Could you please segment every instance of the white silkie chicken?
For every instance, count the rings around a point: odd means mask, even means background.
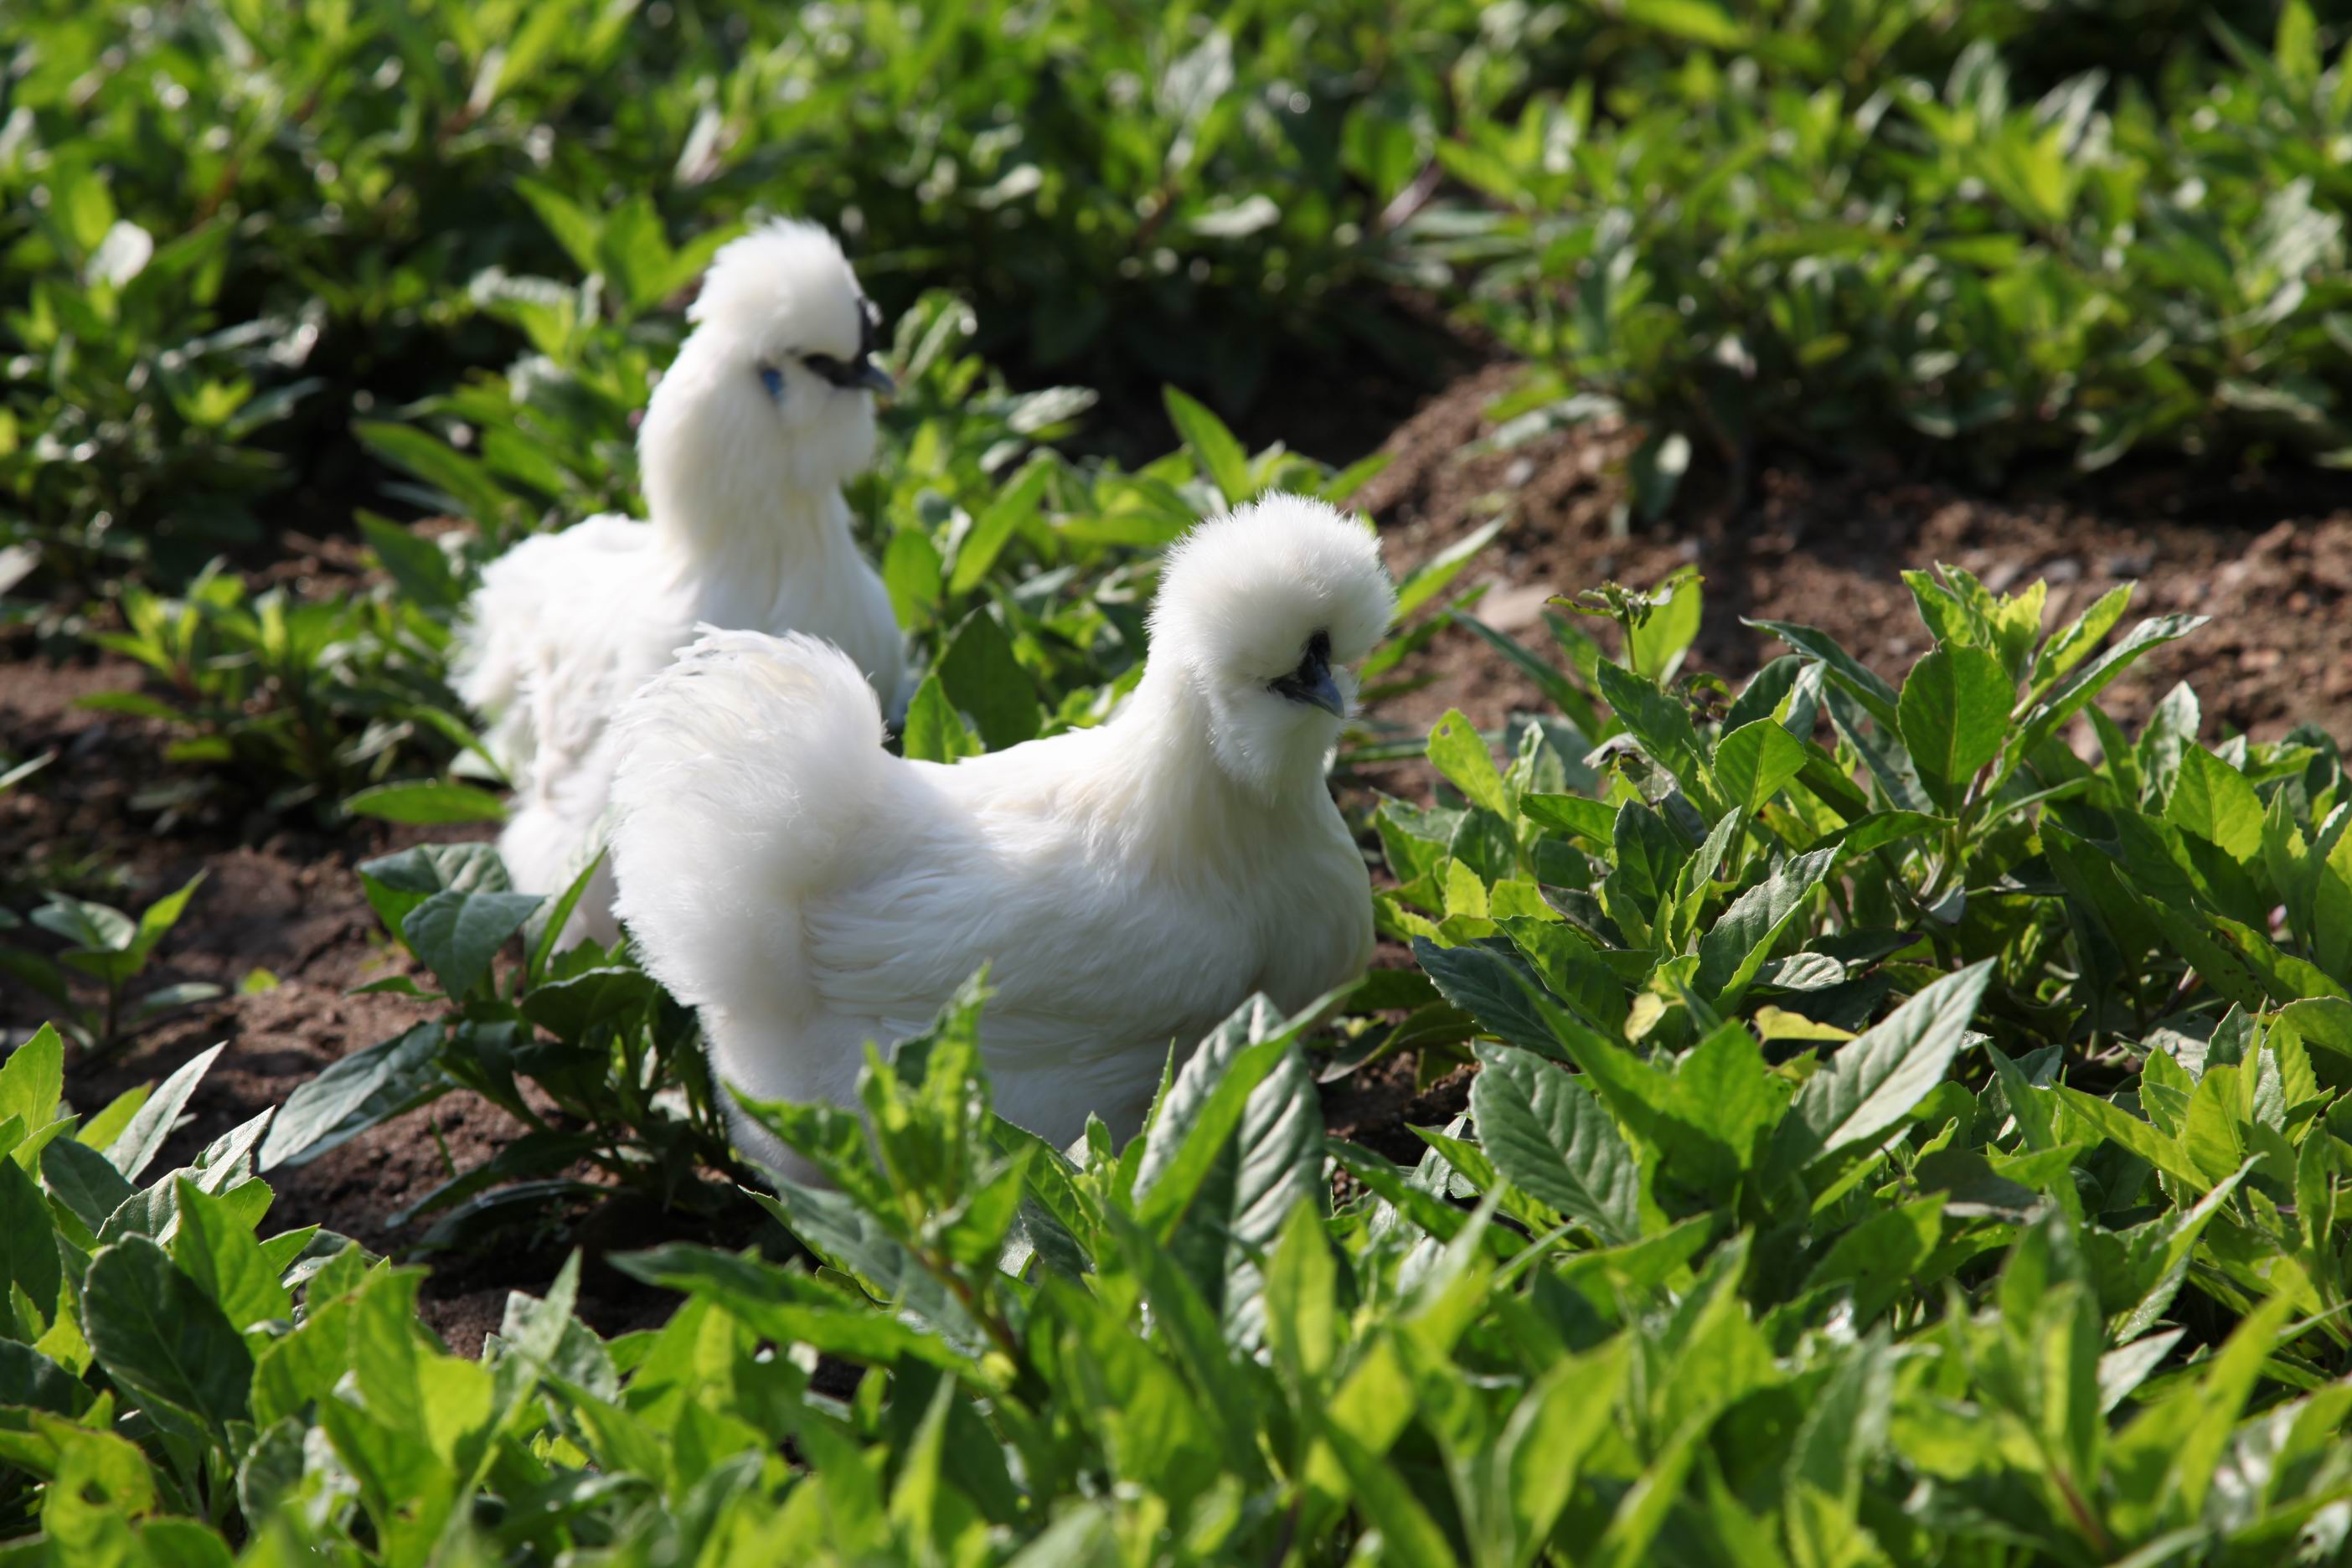
[[[891,757],[875,700],[853,662],[813,637],[711,632],[644,689],[624,713],[614,842],[623,919],[656,976],[700,1012],[717,1075],[756,1098],[852,1105],[865,1045],[915,1034],[983,962],[991,967],[982,1042],[1000,1114],[1060,1144],[1076,1137],[1092,1111],[1122,1138],[1139,1129],[1171,1044],[1187,1050],[1255,991],[1293,1010],[1362,971],[1374,943],[1367,868],[1325,785],[1325,765],[1355,692],[1349,669],[1384,634],[1395,604],[1372,534],[1319,502],[1278,495],[1197,526],[1171,552],[1161,573],[1144,678],[1107,723],[944,765]],[[754,1161],[798,1175],[804,1165],[739,1117],[738,1140]]]
[[[611,723],[624,701],[706,626],[813,633],[840,647],[859,679],[893,703],[904,673],[904,642],[881,581],[856,547],[841,484],[872,462],[877,442],[873,396],[891,383],[874,357],[879,321],[835,238],[819,225],[780,220],[729,243],[717,252],[688,318],[695,326],[654,393],[637,437],[648,521],[605,514],[523,542],[491,563],[469,605],[457,659],[459,694],[491,722],[488,748],[513,777],[518,798],[499,846],[515,887],[528,892],[560,893],[599,848],[616,751]],[[564,939],[617,940],[609,861],[586,889]]]

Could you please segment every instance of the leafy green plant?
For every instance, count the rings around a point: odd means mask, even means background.
[[[222,988],[206,982],[182,982],[153,987],[133,997],[130,989],[150,964],[157,947],[181,920],[204,876],[200,871],[190,882],[148,905],[135,919],[114,907],[54,891],[20,923],[15,914],[0,909],[0,931],[19,931],[25,923],[49,934],[63,945],[47,952],[13,944],[0,945],[0,969],[58,1008],[68,1033],[85,1054],[116,1050],[132,1036],[182,1007],[219,997]],[[87,1006],[78,999],[77,980],[99,990],[99,1001]]]
[[[248,1539],[243,1561],[556,1561],[591,1545],[622,1563],[697,1558],[740,1541],[812,1561],[1465,1562],[2092,1563],[2143,1552],[2186,1563],[2321,1561],[2344,1544],[2341,1344],[2278,1275],[2220,1324],[2162,1326],[2187,1282],[2209,1283],[2262,1209],[2251,1155],[2221,1178],[2143,1174],[2141,1200],[2097,1179],[2098,1139],[2034,1144],[2046,1120],[2073,1133],[2076,1092],[2000,1073],[1975,1092],[1945,1077],[1984,1023],[1996,959],[1940,976],[1822,1062],[1770,1062],[1738,1021],[1656,1060],[1596,1037],[1599,1068],[1570,1074],[1530,1048],[1482,1045],[1472,1128],[1432,1129],[1413,1170],[1325,1135],[1302,1044],[1316,1015],[1286,1020],[1254,1000],[1164,1081],[1145,1131],[1121,1152],[1096,1129],[1064,1153],[991,1114],[976,984],[923,1036],[868,1062],[856,1115],[833,1107],[748,1106],[828,1178],[762,1200],[814,1254],[816,1268],[674,1243],[620,1261],[685,1300],[667,1327],[604,1342],[573,1319],[580,1274],[567,1266],[544,1301],[516,1294],[480,1364],[448,1356],[414,1326],[417,1277],[306,1232],[257,1240],[268,1191],[246,1168],[257,1122],[142,1193],[123,1175],[208,1061],[192,1063],[96,1158],[58,1117],[36,1187],[20,1160],[0,1161],[0,1188],[60,1250],[31,1254],[7,1363],[23,1405],[1,1428],[34,1563],[100,1542],[131,1563],[228,1560],[220,1527]],[[1733,1173],[1717,1207],[1679,1214],[1657,1142]],[[2329,1193],[2343,1145],[2323,1112],[2296,1118],[2306,1192]],[[54,1040],[0,1079],[13,1101],[55,1096]],[[2119,1231],[2102,1223],[2116,1201],[2142,1215]]]
[[[308,804],[331,816],[360,786],[382,780],[411,752],[436,758],[461,745],[479,751],[469,727],[449,710],[455,704],[443,678],[457,578],[432,545],[397,528],[371,533],[402,567],[388,590],[299,601],[278,587],[256,595],[216,563],[196,577],[184,597],[168,599],[126,584],[120,603],[125,629],[90,635],[97,645],[137,661],[152,674],[152,689],[109,692],[83,700],[80,706],[163,722],[179,734],[164,750],[164,761],[202,768],[193,789],[149,791],[148,800],[182,805],[215,788],[264,789],[267,805],[278,811]],[[497,815],[496,802],[482,798],[472,816]]]
[[[1614,405],[1651,428],[1633,474],[1643,510],[1664,505],[1695,443],[1739,474],[1761,450],[1858,453],[1895,441],[1939,448],[1985,478],[2052,455],[2092,470],[2142,448],[2224,458],[2271,454],[2336,460],[2351,444],[2341,174],[2312,165],[2302,150],[2345,134],[2352,69],[2326,63],[2313,8],[2289,0],[2266,51],[2223,29],[2226,54],[2185,57],[2153,80],[2116,82],[2094,68],[2030,96],[2014,84],[2032,50],[1995,51],[1992,29],[1945,28],[1944,6],[1849,6],[1822,34],[1812,11],[1772,8],[1750,21],[1711,5],[1629,8],[1680,60],[1609,92],[1587,83],[1532,97],[1514,114],[1466,124],[1436,154],[1486,205],[1431,214],[1419,237],[1424,254],[1467,268],[1475,316],[1539,369],[1504,409],[1522,435]]]
[[[458,1172],[409,1207],[402,1221],[434,1217],[424,1245],[482,1244],[502,1226],[545,1224],[551,1205],[592,1203],[623,1194],[684,1215],[710,1215],[725,1200],[705,1173],[738,1171],[713,1097],[695,1022],[625,955],[585,941],[560,952],[556,944],[588,879],[586,871],[559,898],[515,893],[492,847],[423,846],[364,863],[358,870],[372,908],[439,990],[398,976],[362,986],[444,1004],[444,1015],[339,1060],[290,1095],[257,1153],[261,1170],[308,1162],[394,1117],[423,1108],[454,1089],[471,1089],[514,1118],[525,1130],[478,1168]],[[523,961],[501,973],[500,955],[520,945]]]

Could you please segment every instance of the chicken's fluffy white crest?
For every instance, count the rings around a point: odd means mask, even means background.
[[[1171,553],[1162,574],[1144,679],[1106,723],[947,765],[895,759],[882,749],[882,716],[852,662],[815,638],[711,631],[634,700],[624,715],[614,840],[622,917],[657,977],[701,1013],[717,1076],[757,1098],[851,1104],[865,1045],[911,1036],[985,963],[992,989],[981,1035],[1000,1113],[1058,1143],[1075,1138],[1093,1112],[1122,1137],[1137,1130],[1171,1046],[1184,1052],[1255,992],[1295,1010],[1360,972],[1372,950],[1369,874],[1323,778],[1355,684],[1349,671],[1386,630],[1395,601],[1370,531],[1316,501],[1276,496],[1199,526]],[[798,1176],[805,1168],[740,1118],[737,1136],[753,1160]]]
[[[519,798],[499,846],[516,887],[528,892],[560,892],[600,847],[616,753],[611,721],[628,695],[670,662],[703,625],[770,632],[805,631],[835,643],[886,702],[896,701],[903,675],[903,642],[880,579],[857,551],[839,485],[871,462],[876,445],[873,394],[889,384],[874,360],[879,321],[835,240],[820,226],[782,220],[730,241],[717,252],[688,316],[694,327],[654,392],[637,437],[647,521],[607,515],[527,541],[492,563],[468,607],[456,664],[460,694],[490,721],[490,748],[513,778]],[[611,871],[600,866],[566,934],[615,941]]]

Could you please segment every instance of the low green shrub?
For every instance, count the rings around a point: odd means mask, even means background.
[[[60,1105],[62,1046],[46,1033],[0,1066],[0,1181],[12,1331],[0,1337],[0,1504],[16,1563],[284,1563],[846,1561],[2051,1564],[2328,1563],[2352,1543],[2352,1339],[2342,1322],[2352,1008],[2339,907],[2352,893],[2342,764],[2319,736],[2204,750],[2184,693],[2127,743],[2095,700],[2144,652],[2195,626],[2160,616],[2107,644],[2126,591],[2045,634],[2041,585],[2002,598],[1951,569],[1911,584],[1936,646],[1895,685],[1804,626],[1765,626],[1792,648],[1738,692],[1680,668],[1701,609],[1695,578],[1565,605],[1614,620],[1622,661],[1558,616],[1559,662],[1473,626],[1543,679],[1558,710],[1516,721],[1507,767],[1456,714],[1429,738],[1442,800],[1377,813],[1396,884],[1379,896],[1385,928],[1412,939],[1421,973],[1383,972],[1290,1019],[1253,1000],[1165,1078],[1143,1133],[1055,1150],[993,1116],[978,1044],[986,978],[861,1077],[858,1108],[746,1106],[828,1180],[757,1198],[808,1253],[802,1262],[674,1242],[614,1261],[684,1299],[667,1327],[602,1341],[576,1320],[575,1267],[541,1300],[517,1294],[479,1363],[447,1355],[414,1318],[419,1276],[305,1230],[260,1238],[276,1144],[378,1116],[411,1085],[321,1109],[328,1081],[145,1187],[135,1185],[212,1057],[82,1124]],[[419,852],[370,868],[370,892],[461,1009],[419,1056],[478,1088],[525,1060],[621,1091],[653,1079],[622,1040],[664,1005],[625,964],[536,944],[512,983],[494,980],[494,952],[535,913],[467,850]],[[1326,1132],[1317,1080],[1359,1069],[1391,1031],[1377,1009],[1476,1058],[1466,1117],[1422,1129],[1409,1166]]]
[[[1942,7],[1895,5],[1792,10],[1744,21],[1711,4],[1630,7],[1675,41],[1672,69],[1533,96],[1516,113],[1463,125],[1436,154],[1483,203],[1440,205],[1416,226],[1418,253],[1465,269],[1475,318],[1541,372],[1508,406],[1527,433],[1613,405],[1650,427],[1650,447],[1633,470],[1645,510],[1663,507],[1695,444],[1736,470],[1777,449],[1854,458],[1888,448],[1927,450],[1982,480],[2053,457],[2091,470],[2135,452],[2342,462],[2352,450],[2352,292],[2342,216],[2352,182],[2326,153],[2352,133],[2352,65],[2326,60],[2313,8],[2290,0],[2266,49],[2223,29],[2224,53],[2184,56],[2154,79],[2117,81],[2099,68],[2021,92],[2020,70],[2042,65],[2038,37],[1997,50],[1985,32],[1945,31],[1940,54],[1916,47]]]

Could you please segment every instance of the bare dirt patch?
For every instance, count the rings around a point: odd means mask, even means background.
[[[1546,599],[1612,579],[1644,585],[1689,563],[1706,574],[1707,612],[1692,662],[1735,679],[1785,649],[1739,623],[1743,616],[1818,626],[1892,679],[1927,648],[1900,570],[1950,562],[2005,591],[2041,576],[2050,581],[2049,624],[2062,624],[2121,581],[2139,582],[2133,615],[2184,611],[2213,617],[2198,634],[2149,658],[2111,689],[2105,703],[2128,728],[2176,681],[2189,679],[2202,700],[2209,744],[2235,731],[2272,739],[2301,720],[2352,739],[2352,473],[2294,472],[2266,484],[2160,472],[2119,475],[2091,491],[1995,499],[1885,472],[1815,473],[1767,467],[1745,498],[1725,498],[1726,476],[1695,468],[1688,516],[1612,537],[1611,519],[1622,503],[1633,434],[1607,424],[1584,425],[1507,451],[1463,458],[1464,447],[1494,434],[1484,409],[1513,383],[1515,369],[1497,365],[1466,378],[1430,402],[1382,446],[1395,458],[1358,499],[1381,522],[1393,566],[1403,569],[1502,514],[1511,521],[1461,583],[1490,582],[1480,617],[1537,647],[1549,647],[1540,618]],[[1484,726],[1538,700],[1531,685],[1466,633],[1442,634],[1419,672],[1437,679],[1376,715],[1411,728],[1457,706]]]

